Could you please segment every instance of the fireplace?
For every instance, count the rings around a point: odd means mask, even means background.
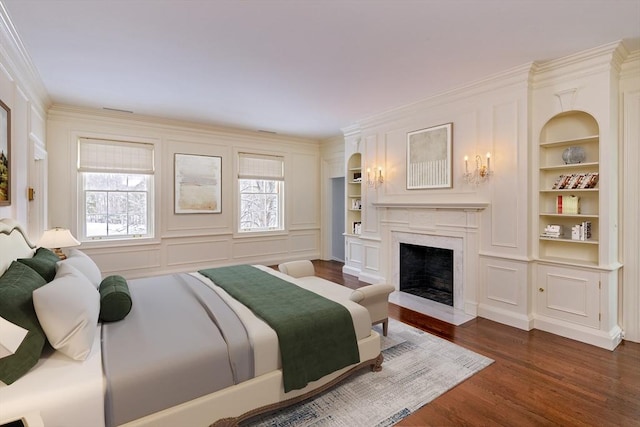
[[[454,303],[454,251],[450,249],[404,243],[400,243],[400,265],[399,290],[453,307]]]
[[[413,233],[392,231],[392,245],[391,249],[394,254],[392,269],[392,280],[400,296],[404,295],[413,299],[425,301],[448,308],[464,311],[465,302],[464,297],[464,261],[463,238],[456,236],[449,236],[421,233]]]

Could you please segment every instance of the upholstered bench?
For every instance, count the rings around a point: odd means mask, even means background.
[[[365,307],[369,312],[371,319],[373,325],[381,323],[383,327],[383,335],[386,336],[388,329],[388,297],[390,293],[394,291],[394,287],[388,284],[376,284],[364,286],[354,290],[319,277],[315,276],[315,269],[311,261],[306,260],[281,263],[278,267],[280,272],[295,278],[302,283],[317,284],[321,284],[326,287],[331,287],[331,293],[339,293],[343,296]]]

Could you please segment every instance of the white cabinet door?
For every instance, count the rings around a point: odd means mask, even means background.
[[[575,323],[594,328],[600,328],[600,294],[599,290],[600,276],[598,272],[547,265],[538,265],[538,281],[536,305],[537,314]]]

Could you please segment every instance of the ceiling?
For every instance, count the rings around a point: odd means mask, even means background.
[[[240,0],[1,0],[54,103],[86,107],[119,109],[154,116],[320,139],[341,134],[339,129],[365,117],[419,100],[529,62],[550,60],[622,39],[629,50],[640,49],[640,0]]]

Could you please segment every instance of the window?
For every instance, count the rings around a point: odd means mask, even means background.
[[[154,236],[153,220],[154,148],[153,144],[81,138],[79,141],[78,164],[80,195],[80,207],[79,211],[80,233],[82,240],[110,239],[128,239]]]
[[[283,211],[284,201],[284,157],[244,153],[239,153],[238,179],[240,204],[239,232],[254,232],[280,230],[284,229]]]

